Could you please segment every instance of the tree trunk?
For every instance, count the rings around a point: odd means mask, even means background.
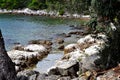
[[[0,80],[16,80],[17,79],[16,76],[15,65],[10,58],[7,53],[5,49],[4,42],[1,31],[0,32]]]

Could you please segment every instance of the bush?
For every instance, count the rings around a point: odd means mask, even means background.
[[[64,10],[60,10],[59,13],[59,15],[62,15],[66,12]]]

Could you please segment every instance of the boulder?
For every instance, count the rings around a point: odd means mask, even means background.
[[[50,40],[42,40],[38,39],[40,40],[32,40],[27,43],[32,44],[42,45],[49,51],[47,52],[51,51],[52,47],[52,43],[53,44]]]
[[[17,73],[17,77],[18,79],[16,80],[36,80],[36,79],[39,74],[39,72],[31,70],[23,70],[25,71],[21,71]]]
[[[74,51],[64,55],[62,59],[64,60],[65,59],[70,60],[74,60],[78,61],[86,57],[86,56],[81,50],[77,49]]]
[[[31,45],[26,45],[28,46],[22,48],[25,50],[14,50],[8,51],[8,54],[9,56],[15,64],[16,66],[16,70],[18,70],[18,71],[27,67],[29,67],[35,64],[44,57],[48,54],[48,52],[46,48],[44,46],[35,44],[29,44]]]
[[[15,80],[18,78],[16,76],[15,65],[10,58],[7,53],[5,49],[4,42],[1,32],[0,30],[0,80]]]
[[[64,54],[66,54],[72,52],[78,48],[79,48],[78,44],[71,44],[67,45],[64,49]]]
[[[58,75],[67,76],[71,76],[72,78],[77,76],[77,72],[79,69],[79,63],[78,63],[75,61],[70,60],[72,61],[62,60],[61,60],[59,61],[54,65],[56,66],[54,66],[48,70],[48,75]]]
[[[100,57],[100,56],[96,54],[89,56],[84,58],[83,60],[82,58],[80,62],[79,62],[81,65],[79,70],[83,73],[84,72],[88,70],[92,71],[93,70],[98,70],[100,69],[96,66],[95,61],[96,61],[101,58]],[[96,63],[98,63],[97,61]]]
[[[48,73],[51,74],[53,74],[65,76],[70,76],[75,77],[78,75],[76,74],[78,70],[82,73],[83,73],[88,70],[99,70],[98,66],[95,65],[98,64],[99,64],[100,55],[97,55],[102,52],[107,45],[108,40],[106,35],[102,34],[90,34],[78,40],[77,43],[71,44],[70,44],[64,48],[64,55],[62,59],[62,60],[57,61],[55,65],[56,66],[54,66],[50,69]],[[81,80],[83,79],[81,76]]]
[[[30,70],[23,70],[25,71],[18,72],[17,76],[18,78],[18,80],[70,80],[70,77],[62,77],[59,75],[48,75],[44,73],[40,73],[36,71]]]
[[[31,44],[29,45],[28,45],[25,47],[24,48],[25,51],[38,52],[44,52],[48,50],[44,47],[45,46],[35,44]]]

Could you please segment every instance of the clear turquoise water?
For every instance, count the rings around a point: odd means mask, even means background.
[[[71,28],[70,29],[69,25],[74,24],[78,24],[79,22],[80,21],[75,22],[77,21],[67,19],[53,18],[37,16],[30,16],[20,15],[16,15],[0,14],[0,28],[2,32],[4,38],[5,44],[7,50],[11,50],[14,45],[14,43],[17,43],[18,42],[24,45],[26,45],[30,40],[43,39],[48,40],[46,39],[52,40],[56,34],[66,33],[69,32]],[[39,71],[40,72],[46,72],[48,68],[49,68],[54,65],[55,61],[61,58],[63,54],[63,52],[55,51],[57,52],[50,52],[53,54],[50,54],[45,58],[41,61],[40,60],[34,69],[35,70]]]
[[[9,50],[13,47],[14,43],[17,43],[18,42],[22,44],[26,44],[29,42],[27,41],[38,39],[52,39],[56,34],[65,33],[69,31],[70,29],[69,25],[75,23],[74,21],[65,19],[50,18],[46,17],[36,16],[30,16],[20,15],[16,15],[0,14],[0,28],[2,31],[3,36],[5,41],[5,43],[7,50]]]

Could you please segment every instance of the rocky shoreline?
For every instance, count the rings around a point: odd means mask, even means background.
[[[100,72],[101,68],[100,69],[101,63],[100,59],[102,59],[101,55],[98,54],[101,54],[109,45],[109,38],[103,33],[99,33],[95,34],[90,34],[86,35],[79,39],[76,43],[70,44],[64,47],[64,56],[53,65],[54,66],[50,68],[47,73],[42,73],[32,70],[27,70],[23,68],[30,67],[31,64],[35,64],[41,59],[45,56],[49,54],[51,46],[53,43],[49,41],[45,40],[34,40],[30,41],[28,45],[26,46],[17,45],[13,50],[9,51],[7,53],[12,60],[15,64],[16,69],[17,73],[16,78],[15,76],[16,72],[13,71],[15,79],[16,80],[96,80],[94,79],[99,80],[105,79],[106,80],[110,79],[115,80],[115,79],[119,80],[119,73],[120,69],[119,66],[108,70],[109,71],[104,71]],[[62,44],[64,41],[60,39],[57,40],[59,41],[55,41],[59,44]],[[8,80],[12,80],[14,79],[10,79]],[[11,66],[13,65],[8,65]],[[2,41],[1,43],[3,43]],[[2,46],[1,48],[3,48]],[[1,50],[2,52],[2,49]]]
[[[109,80],[119,80],[119,70],[120,70],[119,66],[108,70],[109,71],[102,71],[101,73],[101,68],[99,67],[101,63],[99,60],[100,59],[102,59],[101,55],[98,55],[102,53],[109,45],[108,35],[107,37],[104,33],[99,33],[97,34],[89,34],[85,36],[84,37],[79,39],[76,43],[67,45],[64,49],[64,55],[61,59],[56,62],[54,66],[49,69],[47,73],[41,73],[31,70],[26,70],[18,72],[17,77],[18,75],[19,80],[104,80],[102,79]]]
[[[64,55],[63,56],[60,60],[56,61],[55,65],[54,65],[49,69],[48,69],[47,73],[42,73],[32,70],[26,70],[25,68],[31,67],[31,66],[35,64],[40,60],[47,55],[48,55],[52,48],[53,42],[52,42],[48,40],[33,40],[28,42],[30,43],[26,46],[19,45],[15,46],[13,50],[6,52],[3,46],[5,45],[1,43],[4,43],[2,39],[3,39],[1,35],[0,36],[1,36],[0,41],[1,39],[0,50],[1,51],[0,55],[5,54],[6,57],[7,53],[9,57],[8,58],[11,63],[13,65],[3,66],[1,69],[2,70],[4,66],[4,68],[12,73],[13,74],[9,74],[7,78],[9,78],[11,75],[15,79],[11,78],[7,80],[104,80],[119,80],[120,76],[118,75],[120,75],[119,70],[120,72],[120,66],[110,69],[106,71],[101,71],[101,67],[104,67],[100,64],[103,63],[101,59],[103,59],[104,60],[102,56],[99,54],[103,54],[103,53],[110,45],[109,41],[109,37],[105,34],[103,33],[91,34],[87,34],[87,35],[82,32],[71,32],[66,35],[65,33],[66,38],[67,37],[69,37],[72,35],[85,35],[75,43],[70,44],[66,46],[63,45],[61,48],[61,46],[57,49],[60,49],[64,51]],[[28,9],[21,11],[20,14],[25,14],[34,15],[34,13]],[[60,38],[57,38],[59,39],[56,39],[56,43],[60,45],[64,43],[64,39]],[[0,75],[0,79],[4,80],[5,78],[2,77],[4,72],[3,70],[1,73]],[[10,11],[5,11],[0,11],[0,13],[13,13]],[[116,30],[116,28],[112,28],[114,33]],[[9,69],[8,66],[12,67],[10,71]],[[6,59],[2,58],[3,60],[0,64]],[[6,73],[4,76],[7,74],[7,70]],[[39,15],[37,14],[35,13],[35,15]],[[19,12],[18,10],[17,14]],[[11,59],[9,59],[10,56]],[[15,70],[16,68],[16,72]]]
[[[18,10],[12,10],[0,9],[0,14],[19,14],[32,15],[45,16],[55,17],[66,18],[85,18],[83,19],[87,18],[85,19],[90,19],[90,16],[88,15],[72,14],[70,14],[66,12],[62,15],[59,15],[59,12],[54,11],[40,10],[32,10],[28,8],[24,8],[26,9]]]
[[[101,69],[97,66],[99,66],[99,59],[102,57],[99,54],[109,45],[108,42],[108,38],[105,34],[101,33],[97,33],[99,34],[89,34],[85,36],[84,37],[79,39],[76,43],[67,45],[64,49],[64,55],[61,59],[56,62],[54,66],[49,69],[47,73],[40,73],[36,71],[30,70],[26,70],[18,72],[17,77],[18,75],[19,80],[50,80],[88,80],[88,78],[94,77],[93,80],[95,79],[100,80],[102,79],[104,75],[102,76],[97,76],[94,74],[92,73],[98,73],[95,71],[99,71]],[[109,75],[109,72],[105,72]],[[115,72],[114,74],[116,74]],[[114,77],[113,75],[112,77]]]

